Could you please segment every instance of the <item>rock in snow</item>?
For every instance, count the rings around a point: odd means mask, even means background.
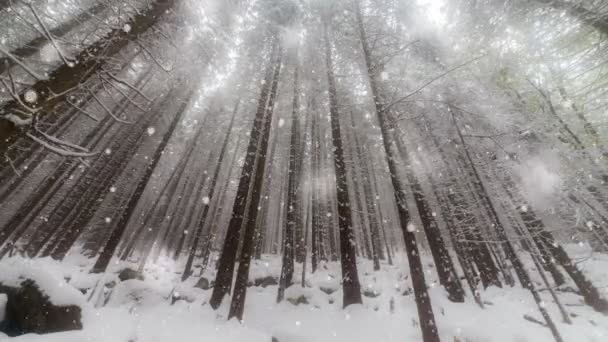
[[[3,315],[4,319],[0,324],[0,330],[10,336],[16,336],[29,333],[43,334],[64,331],[82,329],[81,316],[81,307],[74,305],[69,305],[65,306],[53,304],[50,300],[49,296],[41,291],[40,285],[31,279],[26,279],[18,287],[8,286],[0,283],[0,292],[6,295],[6,309]]]
[[[213,287],[213,283],[208,280],[207,278],[203,277],[201,277],[195,285],[194,287],[197,288],[199,288],[203,290],[207,290]]]
[[[132,279],[140,280],[144,281],[144,276],[140,273],[134,270],[129,268],[124,268],[126,269],[121,270],[118,276],[118,277],[121,281],[134,280]]]
[[[254,281],[254,286],[260,286],[264,288],[268,286],[277,285],[278,283],[278,281],[276,277],[269,276],[265,276],[267,277],[257,278]]]

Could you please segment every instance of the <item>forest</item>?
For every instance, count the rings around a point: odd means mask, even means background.
[[[169,341],[338,342],[402,341],[447,342],[608,342],[608,0],[0,0],[0,342],[165,342]]]

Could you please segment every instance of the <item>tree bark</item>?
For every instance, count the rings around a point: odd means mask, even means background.
[[[284,290],[292,284],[294,268],[295,248],[295,241],[294,236],[297,224],[295,220],[302,220],[297,216],[297,212],[298,180],[297,162],[300,157],[298,154],[299,148],[298,143],[300,134],[299,129],[299,91],[297,50],[295,56],[294,87],[294,91],[292,109],[292,122],[290,142],[290,150],[288,170],[287,209],[287,217],[285,227],[284,248],[283,252],[282,267],[277,298],[277,302],[283,301],[284,295]]]
[[[270,54],[270,60],[266,68],[265,77],[260,96],[253,126],[251,130],[249,143],[245,157],[245,161],[242,169],[236,196],[234,202],[231,219],[227,229],[224,245],[218,263],[218,271],[216,276],[215,285],[209,303],[215,310],[219,307],[224,297],[231,289],[237,250],[239,244],[241,227],[243,223],[247,200],[255,165],[258,148],[259,139],[263,128],[266,105],[269,96],[275,63],[273,59],[277,49],[274,42]]]
[[[204,204],[203,212],[197,224],[196,231],[188,257],[182,277],[182,281],[185,281],[191,274],[191,269],[196,252],[198,248],[200,237],[203,231],[204,225],[209,211],[211,200],[214,196],[219,175],[232,131],[236,115],[238,111],[240,101],[238,101],[234,109],[227,131],[225,138],[223,142],[215,169],[211,181],[207,196],[209,202]]]
[[[272,80],[272,84],[266,108],[263,129],[260,135],[261,139],[256,153],[256,168],[253,181],[251,187],[251,202],[248,209],[248,213],[244,231],[243,242],[231,305],[228,318],[236,317],[238,320],[242,320],[243,316],[249,271],[252,256],[259,202],[261,197],[261,188],[264,180],[265,164],[274,110],[274,106],[276,98],[281,67],[282,51],[278,38],[273,37],[273,51],[277,51],[275,59],[273,63],[274,69]]]
[[[342,274],[343,296],[343,307],[353,304],[358,304],[362,303],[361,292],[357,270],[354,233],[347,177],[346,165],[344,160],[339,113],[331,47],[327,30],[327,23],[325,27],[324,33],[327,75],[329,88],[329,101],[331,120],[331,127],[334,165],[336,180],[336,189],[338,212],[338,218],[341,264]]]
[[[137,204],[143,193],[164,151],[178,124],[186,113],[186,107],[188,104],[190,95],[179,109],[166,131],[161,141],[157,147],[149,163],[146,168],[144,173],[137,183],[135,189],[131,195],[125,209],[122,212],[116,226],[107,240],[99,257],[91,270],[92,273],[100,273],[105,272],[114,254],[132,216],[135,211]]]
[[[405,190],[398,176],[398,171],[395,162],[395,157],[392,148],[393,140],[389,133],[390,129],[385,117],[386,113],[382,107],[378,89],[372,68],[372,58],[363,23],[359,0],[354,0],[355,12],[359,34],[363,52],[364,59],[366,63],[368,78],[376,113],[380,127],[386,160],[389,168],[389,172],[394,190],[395,201],[397,204],[400,225],[403,233],[407,253],[414,292],[416,299],[418,314],[424,342],[438,342],[440,341],[430,300],[426,287],[426,283],[416,239],[415,232],[409,230],[408,226],[411,220],[405,197]]]

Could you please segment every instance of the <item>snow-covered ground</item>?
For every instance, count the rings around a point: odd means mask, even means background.
[[[300,286],[301,268],[296,269],[295,284],[286,291],[287,301],[276,304],[277,286],[248,288],[243,322],[226,320],[229,303],[228,297],[218,311],[213,311],[207,303],[212,291],[193,287],[199,278],[195,276],[184,283],[179,282],[181,266],[168,261],[146,268],[144,281],[137,280],[119,281],[116,274],[96,275],[89,274],[90,262],[79,258],[72,258],[60,263],[47,259],[28,260],[14,258],[0,262],[0,278],[6,282],[20,274],[28,275],[40,282],[55,303],[77,303],[83,307],[83,330],[40,335],[30,334],[13,338],[0,335],[0,339],[21,342],[174,342],[180,341],[247,342],[270,342],[273,336],[280,342],[327,341],[421,341],[415,302],[411,291],[406,256],[398,255],[393,266],[382,264],[382,271],[372,272],[372,263],[362,259],[358,265],[364,300],[363,304],[342,309],[342,295],[339,283],[340,268],[338,263],[323,264],[314,275],[307,273],[305,288]],[[425,256],[429,289],[442,341],[506,341],[533,342],[554,341],[548,328],[523,318],[528,316],[542,322],[542,318],[530,293],[522,288],[489,288],[481,293],[485,308],[478,307],[469,295],[465,304],[449,302],[442,288],[436,284],[436,276],[429,259]],[[569,292],[559,292],[559,296],[571,316],[572,325],[562,323],[556,307],[546,291],[541,291],[545,304],[565,341],[608,341],[608,318],[584,305],[581,297]],[[569,250],[580,262],[580,266],[608,296],[608,255],[588,254],[588,249],[570,245]],[[280,259],[275,256],[265,256],[252,267],[251,279],[268,275],[279,276]],[[116,284],[100,296],[81,293],[76,290],[112,282]],[[295,304],[301,296],[306,297],[307,304]],[[183,298],[172,304],[172,296]],[[206,278],[213,279],[213,273],[205,273]],[[116,271],[126,265],[113,265]]]

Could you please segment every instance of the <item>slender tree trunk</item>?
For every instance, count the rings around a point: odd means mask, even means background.
[[[362,302],[359,280],[357,271],[353,224],[347,178],[347,174],[342,143],[336,88],[331,47],[327,30],[327,24],[325,24],[324,36],[325,42],[326,65],[329,88],[329,102],[331,118],[331,123],[332,141],[335,173],[336,177],[336,188],[338,211],[338,218],[343,291],[343,307],[353,304],[358,304]]]
[[[447,250],[438,225],[433,215],[429,204],[423,193],[422,187],[410,164],[409,155],[404,144],[396,137],[396,144],[401,153],[402,161],[405,161],[405,172],[410,183],[416,205],[429,245],[438,274],[440,283],[445,288],[448,293],[448,298],[455,302],[464,302],[464,292],[460,283],[450,256]]]
[[[146,10],[134,16],[129,22],[131,28],[128,32],[121,27],[111,30],[104,38],[88,47],[74,58],[74,62],[69,65],[64,64],[49,74],[47,80],[39,80],[28,90],[37,92],[37,99],[35,103],[29,103],[30,108],[45,111],[52,109],[55,105],[65,100],[69,94],[69,90],[75,88],[82,82],[101,70],[104,65],[104,58],[110,58],[116,54],[131,41],[136,39],[157,23],[160,17],[171,9],[178,0],[157,0]],[[0,118],[0,155],[4,154],[11,143],[18,137],[21,130],[10,121]],[[23,111],[20,102],[24,103],[24,94],[21,94],[21,101],[10,101],[0,107],[0,116],[11,113]]]
[[[58,26],[49,30],[50,34],[55,37],[63,37],[87,19],[92,18],[102,13],[109,6],[103,0],[87,9]],[[41,36],[33,39],[11,52],[14,56],[25,59],[32,57],[37,52],[49,41],[47,36]],[[7,66],[11,68],[14,64],[5,58],[0,58],[0,74],[4,73],[7,69]],[[2,9],[3,4],[0,4],[0,12]],[[7,4],[10,2],[6,0]]]
[[[280,72],[281,68],[282,52],[278,38],[273,37],[273,51],[276,51],[276,58],[273,63],[274,67],[271,90],[268,99],[268,103],[266,107],[263,129],[260,135],[261,139],[260,143],[256,152],[256,168],[252,185],[251,202],[248,209],[248,215],[246,221],[242,247],[232,300],[229,313],[228,318],[236,317],[237,319],[242,320],[243,316],[249,271],[252,256],[259,202],[260,201],[262,184],[264,180],[265,164],[274,110],[274,105],[276,98]]]
[[[182,281],[185,281],[191,274],[191,269],[196,252],[198,248],[200,237],[203,231],[205,221],[206,221],[211,199],[214,197],[215,189],[226,151],[228,145],[234,122],[238,109],[240,101],[235,105],[226,135],[221,148],[217,164],[213,174],[211,184],[208,191],[207,199],[207,203],[204,203],[204,207],[203,212],[198,222],[195,234],[182,277]],[[204,242],[208,244],[208,240]]]
[[[284,247],[282,263],[282,267],[277,298],[277,302],[281,302],[284,297],[285,288],[290,286],[292,282],[294,269],[295,247],[294,236],[297,224],[296,221],[301,219],[297,214],[297,201],[299,180],[297,166],[297,161],[300,157],[298,154],[299,149],[298,142],[300,137],[299,126],[299,94],[298,71],[298,58],[296,49],[295,58],[294,85],[294,90],[292,110],[292,124],[291,131],[289,163],[288,168],[287,211],[287,217],[285,227]]]
[[[157,147],[142,177],[140,178],[134,191],[131,195],[127,204],[120,216],[117,224],[107,240],[101,253],[91,271],[93,273],[100,273],[105,272],[113,255],[114,255],[120,241],[134,212],[138,202],[142,195],[164,151],[178,124],[181,120],[186,112],[186,107],[189,102],[185,102],[179,109],[166,131],[161,141]]]
[[[415,234],[416,233],[407,228],[411,220],[404,191],[405,189],[398,177],[398,172],[392,147],[393,142],[389,132],[390,128],[385,117],[386,113],[382,107],[372,66],[371,53],[363,24],[359,0],[354,0],[355,11],[360,40],[367,69],[369,85],[372,92],[372,97],[381,132],[386,160],[389,168],[389,172],[394,190],[395,201],[397,204],[400,225],[403,233],[413,286],[423,338],[424,342],[439,342],[439,337],[432,308],[426,286],[425,279]]]
[[[231,289],[237,250],[239,244],[241,227],[243,223],[247,200],[255,165],[259,139],[263,127],[266,104],[268,99],[275,66],[274,56],[277,51],[276,43],[273,42],[270,54],[270,60],[266,68],[265,77],[260,96],[253,126],[251,130],[249,143],[246,154],[233,207],[232,214],[224,242],[224,246],[217,264],[218,270],[216,277],[215,284],[209,303],[215,310],[219,307],[224,297]]]

